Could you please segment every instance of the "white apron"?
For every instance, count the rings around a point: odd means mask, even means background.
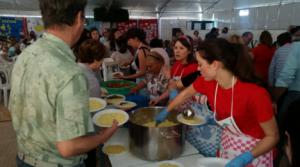
[[[214,104],[214,118],[217,123],[218,124],[223,127],[223,133],[221,137],[220,157],[227,159],[232,159],[241,154],[247,151],[251,151],[257,144],[261,139],[257,139],[245,134],[240,130],[235,121],[233,115],[234,93],[234,85],[235,79],[233,76],[232,85],[231,107],[230,111],[231,111],[230,117],[224,119],[219,121],[216,118],[216,105],[217,107],[216,101],[218,89],[218,84],[217,84],[215,89]],[[269,152],[254,159],[251,164],[247,165],[247,167],[273,167],[273,156],[272,151]]]
[[[190,108],[193,103],[194,102],[193,97],[189,97],[191,98],[186,99],[181,105],[176,108],[177,111],[180,112],[184,111],[186,109]],[[178,81],[181,80],[183,73],[185,69],[183,68],[179,76],[177,76],[173,75],[172,78],[174,81]],[[174,74],[177,73],[178,69],[179,71],[179,67],[178,65],[174,73]]]

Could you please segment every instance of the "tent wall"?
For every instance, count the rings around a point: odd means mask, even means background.
[[[286,29],[290,25],[300,25],[300,19],[298,18],[298,14],[300,7],[300,3],[288,3],[290,4],[282,5],[271,6],[252,8],[249,9],[249,16],[241,17],[239,15],[239,10],[235,9],[236,10],[226,11],[214,12],[215,18],[219,23],[219,26],[223,27],[224,26],[230,27],[232,29],[256,29],[254,30],[263,29],[270,29],[275,30]]]

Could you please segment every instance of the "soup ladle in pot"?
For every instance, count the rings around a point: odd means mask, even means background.
[[[195,113],[191,108],[187,108],[189,109],[186,109],[182,112],[184,119],[190,120],[194,118],[195,114]]]

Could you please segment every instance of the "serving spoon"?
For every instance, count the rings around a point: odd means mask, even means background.
[[[184,119],[190,120],[194,118],[195,114],[195,113],[191,108],[187,108],[189,109],[186,109],[182,112]]]

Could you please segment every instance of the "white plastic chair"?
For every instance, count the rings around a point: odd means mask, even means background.
[[[3,91],[4,105],[6,108],[8,105],[8,96],[10,89],[10,84],[9,69],[1,67],[0,68],[0,73],[4,74],[3,77],[4,77],[3,80],[4,78],[3,82],[1,78],[0,83],[0,91],[1,89],[0,100],[2,96],[2,94],[1,92]]]

